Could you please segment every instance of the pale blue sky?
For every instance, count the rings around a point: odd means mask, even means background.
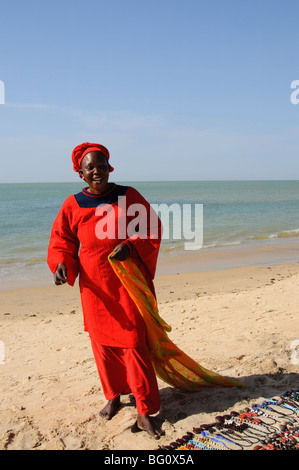
[[[299,179],[299,106],[291,103],[291,82],[299,79],[298,45],[299,41],[298,2],[287,0],[205,0],[54,0],[50,2],[11,0],[1,4],[0,47],[0,79],[5,83],[5,104],[0,104],[0,130],[1,182],[76,181],[78,176],[73,172],[70,158],[73,147],[84,141],[100,142],[110,149],[115,181],[157,180],[272,179]]]

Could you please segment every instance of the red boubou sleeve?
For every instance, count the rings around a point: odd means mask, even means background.
[[[78,253],[80,244],[77,235],[77,227],[74,218],[74,209],[77,205],[77,204],[73,195],[66,199],[53,223],[48,249],[48,256],[47,261],[50,269],[54,274],[59,263],[64,263],[67,268],[67,281],[69,285],[73,286],[79,271]]]

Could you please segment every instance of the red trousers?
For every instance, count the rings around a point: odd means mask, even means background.
[[[147,345],[135,348],[123,348],[104,346],[98,344],[91,339],[92,347],[104,395],[107,400],[113,399],[122,394],[133,394],[135,398],[137,411],[138,414],[149,415],[158,412],[160,407],[160,398],[156,376],[150,358]]]

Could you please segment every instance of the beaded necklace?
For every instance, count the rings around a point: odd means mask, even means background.
[[[213,435],[206,431],[202,431],[202,433],[201,433],[203,437],[207,437],[213,441],[218,442],[225,447],[229,449],[229,447],[222,441],[235,445],[240,448],[243,449],[243,447],[241,444],[237,444],[237,443],[231,440],[224,437],[219,434]]]
[[[236,448],[241,449],[251,447],[255,450],[299,450],[299,390],[290,390],[281,395],[279,399],[271,399],[265,400],[260,404],[255,403],[250,407],[241,412],[232,411],[228,415],[216,416],[214,423],[208,424],[203,424],[199,427],[193,429],[193,433],[188,432],[181,438],[167,446],[159,447],[165,450],[232,450]]]

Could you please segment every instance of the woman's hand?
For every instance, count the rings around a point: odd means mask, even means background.
[[[67,268],[65,264],[63,263],[59,263],[56,270],[54,274],[54,281],[55,285],[59,285],[64,284],[67,282]]]
[[[114,254],[110,257],[113,259],[120,260],[118,261],[123,261],[127,259],[129,257],[130,253],[129,247],[124,243],[122,242],[114,248],[113,253]]]

